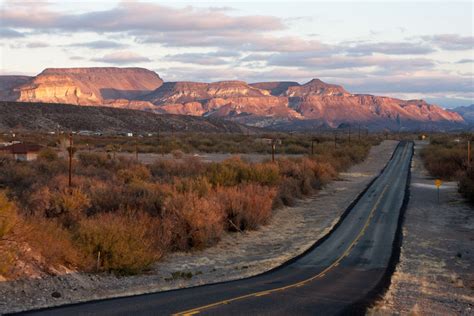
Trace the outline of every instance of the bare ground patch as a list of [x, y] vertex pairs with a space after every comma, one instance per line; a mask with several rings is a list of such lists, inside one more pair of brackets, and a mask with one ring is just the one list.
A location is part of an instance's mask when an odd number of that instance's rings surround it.
[[159, 263], [147, 274], [128, 277], [119, 277], [108, 274], [93, 274], [77, 273], [8, 282], [0, 282], [0, 312], [16, 311], [98, 299], [160, 291], [223, 281], [233, 280], [251, 276], [267, 271], [278, 266], [308, 249], [317, 240], [326, 234], [338, 220], [341, 214], [385, 165], [391, 156], [397, 142], [393, 141], [386, 141], [372, 148], [367, 159], [362, 163], [352, 167], [348, 172], [340, 174], [340, 179], [331, 183], [313, 197], [300, 201], [297, 206], [282, 208], [275, 211], [270, 223], [256, 231], [241, 233], [229, 233], [215, 246], [202, 251], [173, 253]]

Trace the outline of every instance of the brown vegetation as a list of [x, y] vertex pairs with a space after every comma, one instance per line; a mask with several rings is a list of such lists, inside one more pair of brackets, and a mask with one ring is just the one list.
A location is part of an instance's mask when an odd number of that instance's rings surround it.
[[[439, 178], [444, 180], [459, 181], [459, 192], [472, 203], [474, 203], [474, 166], [469, 167], [467, 156], [467, 150], [466, 137], [461, 136], [457, 137], [451, 135], [449, 136], [438, 136], [432, 138], [430, 144], [421, 151], [421, 155], [425, 167], [433, 177]], [[471, 139], [471, 144], [474, 143]]]
[[[220, 163], [204, 163], [194, 158], [189, 158], [157, 162], [151, 165], [144, 165], [134, 160], [114, 159], [106, 154], [86, 153], [77, 154], [74, 163], [73, 187], [68, 188], [67, 163], [50, 149], [41, 152], [37, 161], [26, 163], [4, 159], [0, 161], [0, 185], [7, 194], [0, 194], [0, 250], [4, 251], [0, 264], [1, 274], [9, 275], [7, 270], [11, 268], [15, 250], [27, 245], [39, 254], [54, 267], [65, 267], [87, 271], [104, 271], [126, 274], [138, 273], [147, 269], [169, 251], [202, 249], [216, 243], [225, 231], [240, 231], [257, 229], [269, 221], [274, 207], [294, 204], [295, 199], [311, 194], [336, 177], [338, 172], [363, 159], [370, 148], [369, 143], [356, 143], [335, 149], [332, 145], [317, 145], [316, 155], [290, 159], [280, 159], [275, 162], [249, 163], [235, 157]], [[6, 241], [4, 236], [10, 236], [14, 243]]]

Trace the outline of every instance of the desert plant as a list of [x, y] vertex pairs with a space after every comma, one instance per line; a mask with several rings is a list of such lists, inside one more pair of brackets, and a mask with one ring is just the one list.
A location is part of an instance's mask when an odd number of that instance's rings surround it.
[[272, 205], [276, 193], [276, 189], [254, 184], [243, 184], [237, 187], [221, 187], [217, 189], [216, 197], [226, 213], [227, 221], [226, 225], [229, 230], [237, 230], [241, 231], [249, 229], [255, 229], [259, 226], [267, 223], [271, 215]]
[[99, 269], [105, 271], [114, 272], [120, 274], [133, 274], [138, 273], [150, 267], [150, 265], [162, 255], [155, 252], [153, 241], [148, 234], [149, 221], [146, 217], [134, 216], [132, 219], [130, 216], [107, 213], [82, 220], [76, 234], [75, 241], [78, 246], [91, 258], [98, 258], [99, 262]]

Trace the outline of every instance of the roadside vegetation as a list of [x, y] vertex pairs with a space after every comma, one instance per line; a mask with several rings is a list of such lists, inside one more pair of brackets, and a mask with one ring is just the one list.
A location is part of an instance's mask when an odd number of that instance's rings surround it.
[[[459, 191], [469, 202], [474, 204], [474, 167], [471, 156], [471, 165], [469, 169], [467, 150], [467, 139], [471, 139], [471, 146], [474, 146], [474, 140], [472, 135], [438, 135], [431, 138], [429, 145], [422, 149], [421, 155], [425, 167], [433, 177], [448, 181], [457, 181], [459, 184]], [[471, 148], [471, 155], [473, 151]]]
[[[334, 143], [335, 136], [337, 144], [342, 146], [346, 143], [355, 142], [359, 140], [358, 130], [352, 130], [350, 136], [348, 128], [337, 132], [336, 137], [333, 132], [320, 133], [316, 136], [309, 134], [297, 133], [293, 134], [287, 133], [255, 133], [251, 134], [231, 133], [200, 133], [166, 132], [135, 135], [130, 137], [108, 134], [100, 136], [74, 135], [75, 145], [78, 151], [94, 151], [107, 152], [111, 154], [121, 152], [134, 153], [137, 149], [139, 153], [171, 154], [176, 152], [187, 153], [229, 153], [233, 154], [242, 153], [270, 154], [272, 150], [271, 145], [267, 142], [271, 139], [277, 139], [281, 141], [276, 147], [276, 154], [310, 154], [312, 141], [323, 143]], [[17, 132], [16, 134], [22, 141], [35, 143], [47, 146], [56, 146], [58, 139], [61, 135], [45, 133], [27, 133]], [[371, 141], [375, 138], [384, 139], [384, 134], [367, 137], [365, 130], [361, 130], [361, 141]], [[3, 138], [12, 139], [7, 132]]]
[[[135, 160], [116, 157], [106, 153], [82, 152], [76, 154], [73, 164], [72, 187], [68, 186], [68, 161], [57, 154], [58, 146], [46, 148], [40, 152], [37, 160], [30, 162], [18, 162], [6, 157], [0, 157], [0, 274], [11, 278], [20, 276], [14, 264], [29, 248], [54, 268], [61, 266], [80, 271], [105, 271], [124, 275], [143, 272], [169, 252], [198, 250], [214, 245], [225, 232], [240, 232], [257, 229], [269, 221], [275, 208], [295, 204], [296, 200], [312, 194], [337, 177], [338, 173], [363, 160], [376, 139], [338, 143], [337, 147], [327, 140], [314, 145], [314, 155], [278, 159], [274, 162], [250, 163], [235, 157], [219, 163], [205, 163], [193, 157], [176, 160], [159, 160], [147, 166]], [[290, 144], [304, 147], [307, 153], [307, 143], [296, 141]]]

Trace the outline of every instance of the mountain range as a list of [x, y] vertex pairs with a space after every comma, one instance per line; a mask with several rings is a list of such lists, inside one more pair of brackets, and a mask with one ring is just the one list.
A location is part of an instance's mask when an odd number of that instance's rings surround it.
[[453, 109], [454, 112], [458, 113], [463, 117], [466, 122], [467, 123], [474, 126], [474, 104], [472, 104], [468, 106], [461, 106]]
[[406, 100], [366, 94], [353, 94], [345, 90], [342, 86], [326, 83], [318, 79], [314, 79], [304, 84], [289, 81], [249, 83], [242, 81], [223, 81], [210, 83], [181, 81], [177, 82], [164, 82], [156, 72], [141, 68], [125, 68], [101, 67], [99, 68], [48, 68], [35, 77], [15, 76], [0, 76], [0, 100], [26, 102], [65, 103], [77, 105], [105, 106], [150, 111], [161, 114], [165, 113], [220, 118], [254, 126], [293, 130], [319, 128], [336, 128], [340, 126], [360, 125], [376, 130], [453, 129], [465, 127], [466, 123], [461, 114], [449, 111], [421, 100]]

